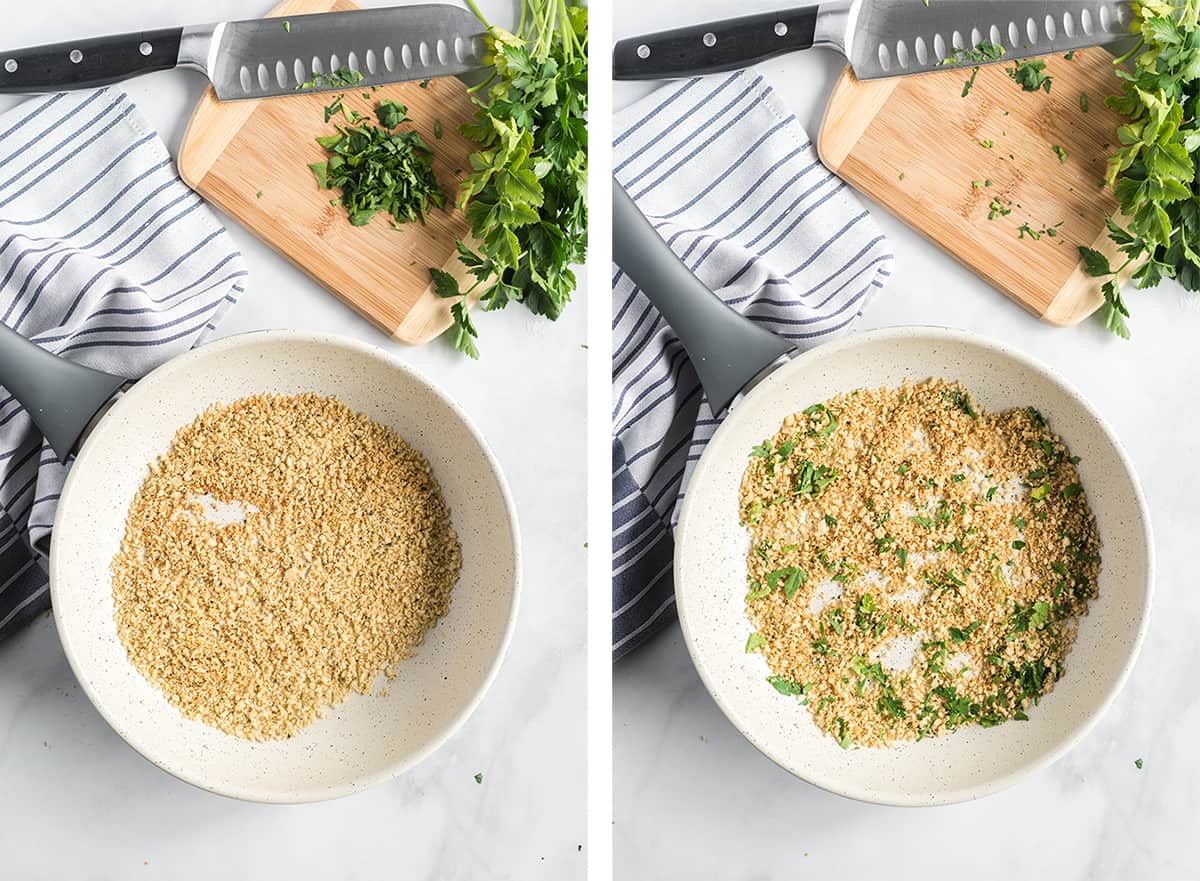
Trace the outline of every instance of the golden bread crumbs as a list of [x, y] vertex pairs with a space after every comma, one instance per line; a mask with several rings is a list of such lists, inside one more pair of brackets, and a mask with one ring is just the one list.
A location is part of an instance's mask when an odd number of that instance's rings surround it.
[[297, 733], [353, 691], [369, 695], [380, 672], [393, 677], [396, 662], [412, 655], [426, 634], [449, 609], [451, 591], [461, 568], [460, 546], [439, 486], [426, 460], [394, 432], [332, 398], [307, 394], [292, 396], [262, 395], [214, 406], [176, 434], [169, 452], [154, 463], [131, 504], [122, 545], [112, 564], [116, 629], [133, 665], [185, 715], [250, 740], [284, 739]]
[[739, 515], [749, 533], [747, 614], [754, 627], [745, 650], [763, 654], [775, 689], [808, 705], [816, 724], [843, 745], [880, 746], [942, 734], [965, 724], [992, 726], [1019, 719], [1060, 679], [1080, 619], [1097, 593], [1100, 541], [1071, 453], [1032, 407], [987, 414], [960, 383], [936, 379], [896, 389], [861, 390], [841, 395], [786, 418], [779, 433], [752, 450], [740, 491]]

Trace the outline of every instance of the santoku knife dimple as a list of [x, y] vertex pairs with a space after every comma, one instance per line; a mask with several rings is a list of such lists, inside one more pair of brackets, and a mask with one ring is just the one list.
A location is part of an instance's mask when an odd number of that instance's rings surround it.
[[[833, 48], [847, 56], [858, 79], [869, 79], [1037, 56], [1111, 43], [1127, 37], [1132, 15], [1129, 3], [1109, 0], [930, 0], [926, 6], [919, 0], [834, 0], [816, 5], [678, 29], [619, 41], [614, 52], [614, 79], [625, 80], [692, 76], [738, 69], [787, 53], [819, 46]], [[1003, 49], [1003, 54], [973, 51], [986, 41]]]
[[199, 70], [209, 77], [220, 100], [248, 99], [433, 78], [470, 72], [484, 66], [484, 28], [478, 18], [466, 9], [448, 4], [424, 4], [202, 25], [110, 36], [15, 50], [0, 50], [0, 93], [46, 92], [105, 85], [150, 72], [180, 67]]

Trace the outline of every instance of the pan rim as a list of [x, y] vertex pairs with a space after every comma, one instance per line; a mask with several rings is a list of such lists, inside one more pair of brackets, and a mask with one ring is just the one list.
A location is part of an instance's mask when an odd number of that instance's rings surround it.
[[1056, 373], [1049, 365], [1002, 342], [971, 331], [935, 325], [897, 325], [852, 333], [803, 353], [773, 371], [740, 397], [714, 434], [692, 473], [691, 485], [705, 477], [715, 460], [709, 453], [717, 439], [735, 423], [736, 411], [752, 408], [759, 392], [783, 373], [850, 348], [881, 341], [924, 337], [931, 342], [963, 343], [1012, 359], [1025, 369], [1044, 376], [1076, 401], [1095, 420], [1129, 478], [1146, 548], [1144, 597], [1138, 612], [1138, 625], [1129, 653], [1095, 710], [1054, 746], [1029, 758], [1019, 768], [1000, 776], [938, 792], [895, 796], [866, 787], [840, 783], [834, 774], [825, 775], [789, 761], [776, 746], [749, 729], [701, 659], [699, 640], [689, 621], [687, 589], [680, 590], [684, 556], [688, 551], [687, 526], [697, 494], [689, 492], [684, 498], [676, 531], [672, 573], [675, 580], [678, 618], [689, 656], [704, 686], [725, 717], [754, 748], [788, 773], [827, 792], [862, 802], [899, 807], [939, 806], [974, 800], [998, 793], [1061, 759], [1091, 732], [1126, 684], [1139, 657], [1148, 628], [1154, 592], [1156, 565], [1152, 526], [1144, 492], [1128, 452], [1106, 419], [1073, 384]]
[[[83, 457], [101, 432], [128, 408], [136, 405], [141, 388], [152, 387], [175, 371], [188, 368], [193, 361], [260, 343], [312, 344], [372, 358], [406, 374], [450, 409], [476, 443], [496, 481], [511, 535], [513, 564], [512, 597], [497, 650], [480, 683], [466, 703], [437, 736], [421, 748], [373, 773], [358, 773], [339, 784], [306, 789], [298, 786], [285, 793], [258, 785], [223, 786], [211, 783], [198, 774], [155, 756], [153, 745], [134, 735], [94, 689], [64, 625], [62, 605], [55, 601], [57, 560], [56, 545], [52, 538], [49, 556], [49, 581], [52, 607], [58, 637], [73, 673], [92, 705], [114, 731], [142, 757], [178, 779], [203, 790], [242, 801], [275, 804], [311, 803], [341, 798], [392, 780], [428, 758], [454, 736], [474, 713], [491, 688], [510, 649], [519, 612], [522, 589], [522, 543], [514, 500], [502, 467], [486, 438], [461, 406], [422, 373], [389, 351], [367, 342], [336, 334], [286, 329], [268, 329], [240, 333], [199, 346], [158, 366], [112, 402], [84, 439], [75, 461]], [[73, 466], [64, 480], [59, 507], [69, 502], [77, 471]]]

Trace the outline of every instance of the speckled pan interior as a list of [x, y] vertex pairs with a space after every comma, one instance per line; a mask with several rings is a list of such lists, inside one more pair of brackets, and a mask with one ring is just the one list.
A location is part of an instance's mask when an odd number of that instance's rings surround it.
[[[346, 339], [284, 331], [242, 335], [207, 345], [168, 363], [134, 386], [105, 415], [86, 442], [64, 488], [56, 520], [51, 555], [51, 588], [57, 627], [75, 674], [97, 708], [122, 737], [154, 763], [193, 784], [230, 796], [269, 802], [309, 801], [348, 794], [406, 770], [441, 744], [470, 714], [492, 680], [509, 641], [517, 609], [519, 585], [519, 545], [514, 508], [497, 462], [464, 413], [420, 376], [384, 351]], [[167, 451], [174, 433], [211, 404], [267, 392], [330, 394], [394, 429], [428, 458], [447, 500], [462, 547], [464, 566], [447, 615], [427, 636], [415, 657], [402, 662], [386, 696], [353, 695], [293, 739], [253, 744], [182, 716], [129, 662], [114, 627], [109, 565], [122, 537], [127, 509], [153, 458]]]
[[[781, 367], [738, 403], [709, 444], [690, 482], [676, 535], [675, 577], [678, 609], [689, 650], [705, 684], [729, 719], [756, 747], [791, 773], [830, 791], [861, 800], [898, 805], [933, 805], [978, 798], [997, 791], [1059, 758], [1089, 730], [1115, 696], [1132, 668], [1146, 627], [1153, 585], [1153, 548], [1147, 510], [1132, 465], [1108, 426], [1081, 396], [1042, 365], [1006, 347], [965, 332], [931, 328], [896, 328], [856, 334], [816, 349]], [[1032, 404], [1082, 459], [1079, 470], [1105, 546], [1098, 593], [1066, 663], [1066, 673], [1047, 697], [1029, 711], [1030, 722], [1010, 722], [988, 730], [974, 725], [949, 735], [886, 749], [841, 749], [832, 738], [820, 732], [798, 700], [780, 695], [765, 681], [769, 671], [760, 655], [743, 652], [750, 627], [744, 613], [746, 533], [738, 524], [737, 493], [750, 448], [776, 432], [785, 416], [839, 393], [863, 387], [897, 386], [906, 378], [916, 381], [935, 376], [964, 382], [978, 402], [991, 411]]]

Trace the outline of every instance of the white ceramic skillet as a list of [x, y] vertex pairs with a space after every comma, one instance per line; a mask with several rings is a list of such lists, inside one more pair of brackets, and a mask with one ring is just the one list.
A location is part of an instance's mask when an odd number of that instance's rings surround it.
[[[57, 360], [5, 328], [0, 331], [0, 381], [25, 404], [61, 456], [71, 449], [98, 407], [109, 406], [87, 433], [63, 490], [55, 520], [50, 557], [51, 592], [57, 627], [68, 659], [85, 692], [112, 727], [147, 759], [190, 783], [232, 797], [269, 802], [311, 801], [345, 795], [393, 777], [428, 756], [467, 719], [493, 680], [511, 637], [518, 604], [520, 562], [517, 524], [511, 498], [495, 457], [465, 414], [427, 381], [384, 350], [344, 338], [285, 331], [244, 334], [200, 347], [159, 367], [108, 405], [109, 394], [123, 381]], [[427, 636], [414, 657], [400, 663], [386, 695], [354, 695], [298, 735], [282, 742], [251, 743], [184, 717], [129, 663], [114, 626], [109, 564], [121, 541], [127, 509], [152, 460], [167, 451], [174, 433], [209, 406], [255, 394], [306, 392], [337, 396], [351, 408], [393, 428], [428, 459], [444, 493], [462, 546], [463, 569], [452, 594], [450, 611]]]
[[[726, 716], [755, 747], [793, 774], [827, 790], [861, 800], [894, 805], [941, 805], [988, 795], [1055, 761], [1087, 734], [1126, 681], [1146, 630], [1153, 583], [1153, 548], [1148, 513], [1133, 467], [1111, 429], [1082, 396], [1045, 366], [1005, 346], [965, 332], [938, 328], [906, 327], [858, 333], [801, 354], [784, 352], [789, 345], [753, 326], [725, 306], [682, 266], [619, 188], [614, 193], [614, 258], [663, 313], [689, 352], [717, 413], [737, 397], [691, 476], [675, 535], [675, 586], [678, 612], [686, 643], [703, 682]], [[1103, 541], [1099, 596], [1082, 622], [1063, 677], [1023, 722], [1009, 722], [988, 730], [974, 725], [945, 736], [888, 748], [843, 749], [814, 725], [807, 708], [773, 690], [763, 658], [743, 651], [750, 627], [745, 614], [747, 535], [738, 522], [738, 490], [751, 447], [777, 432], [785, 416], [854, 388], [890, 387], [931, 377], [960, 380], [986, 409], [996, 411], [1016, 406], [1035, 406], [1082, 461], [1078, 468]]]

